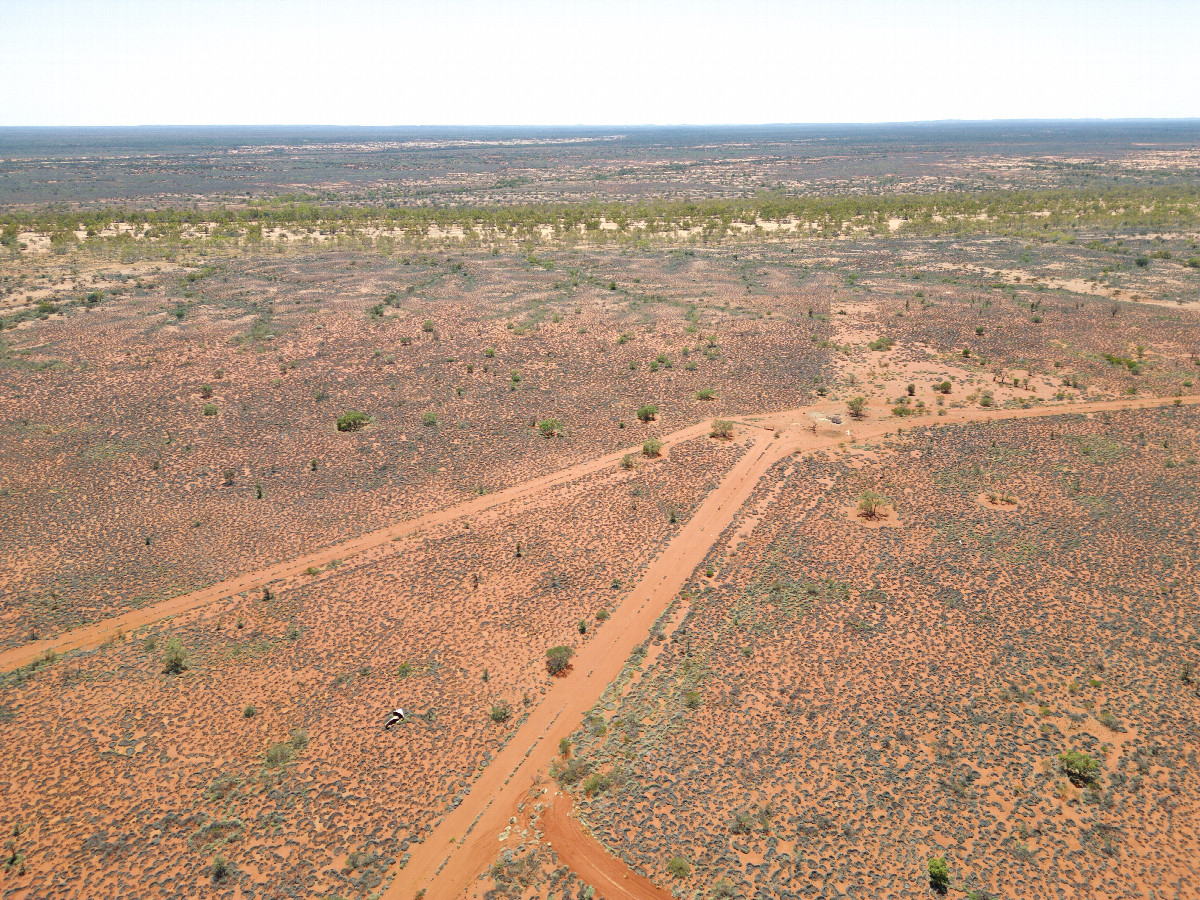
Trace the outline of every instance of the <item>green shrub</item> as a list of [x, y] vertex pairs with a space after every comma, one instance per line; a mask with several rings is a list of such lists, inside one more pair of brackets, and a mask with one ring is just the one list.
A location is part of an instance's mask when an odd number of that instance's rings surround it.
[[438, 416], [436, 412], [431, 410], [423, 412], [421, 419], [423, 425], [427, 427], [432, 427], [437, 425], [438, 421]]
[[202, 398], [207, 399], [212, 397], [214, 392], [212, 386], [208, 384], [204, 384], [200, 386], [199, 392]]
[[213, 860], [210, 869], [211, 880], [215, 883], [221, 883], [228, 879], [232, 872], [232, 866], [223, 855], [217, 855]]
[[247, 719], [253, 718], [257, 712], [256, 707], [249, 705], [244, 708], [243, 713], [243, 717]]
[[577, 784], [592, 771], [592, 765], [588, 761], [574, 757], [561, 762], [556, 760], [551, 764], [550, 775], [563, 786], [573, 786]]
[[657, 406], [652, 404], [647, 404], [642, 406], [638, 409], [636, 414], [638, 419], [644, 423], [648, 423], [656, 417], [658, 410]]
[[866, 398], [861, 396], [856, 396], [846, 401], [847, 407], [852, 417], [856, 418], [862, 418], [865, 416], [866, 404]]
[[933, 890], [940, 894], [944, 894], [948, 889], [950, 882], [948, 864], [944, 858], [931, 858], [927, 862], [930, 886]]
[[876, 340], [869, 343], [869, 349], [873, 351], [886, 351], [891, 349], [894, 344], [894, 340], [889, 337], [884, 336], [879, 338]]
[[722, 439], [731, 439], [734, 433], [734, 425], [732, 421], [718, 419], [714, 419], [712, 425], [710, 432], [710, 437]]
[[657, 439], [652, 438], [643, 442], [642, 451], [645, 456], [652, 458], [659, 456], [663, 445], [661, 441]]
[[604, 792], [613, 785], [613, 779], [609, 774], [596, 772], [590, 775], [583, 781], [582, 786], [583, 791], [587, 796], [591, 797]]
[[554, 418], [542, 420], [538, 424], [538, 428], [542, 435], [548, 438], [559, 434], [562, 430], [563, 424], [560, 419]]
[[1088, 755], [1076, 750], [1070, 750], [1058, 756], [1059, 767], [1070, 780], [1077, 785], [1094, 783], [1099, 771], [1099, 764]]
[[203, 405], [202, 411], [204, 416], [217, 416], [218, 410], [216, 404], [208, 403]]
[[889, 500], [882, 495], [870, 490], [865, 490], [860, 495], [857, 502], [857, 509], [865, 518], [872, 519], [879, 518], [883, 513], [883, 509], [889, 505]]
[[177, 637], [171, 637], [168, 641], [162, 659], [165, 674], [179, 675], [187, 669], [186, 660], [187, 654], [183, 647], [181, 640]]
[[574, 650], [567, 646], [560, 646], [550, 647], [546, 652], [546, 671], [552, 676], [556, 676], [566, 671], [570, 665], [570, 660], [574, 654]]
[[696, 400], [705, 401], [713, 400], [716, 397], [715, 390], [710, 388], [705, 388], [697, 392], [695, 396]]
[[359, 411], [353, 410], [342, 413], [336, 421], [336, 427], [339, 432], [354, 432], [358, 431], [372, 423], [373, 419], [368, 415]]
[[279, 742], [269, 747], [264, 756], [266, 768], [281, 768], [290, 763], [293, 757], [293, 749], [287, 742]]
[[630, 470], [635, 468], [635, 461], [632, 454], [625, 454], [622, 458], [620, 465], [623, 469]]
[[489, 714], [492, 721], [496, 723], [502, 723], [508, 721], [512, 716], [511, 708], [507, 701], [502, 700], [492, 706]]
[[422, 324], [422, 331], [426, 333], [433, 333], [435, 329], [434, 322], [430, 319], [426, 319]]
[[1185, 264], [1186, 266], [1191, 268], [1200, 269], [1200, 256], [1195, 256], [1188, 259]]
[[676, 878], [685, 878], [691, 875], [692, 869], [688, 861], [684, 857], [675, 856], [668, 862], [667, 867], [669, 874]]

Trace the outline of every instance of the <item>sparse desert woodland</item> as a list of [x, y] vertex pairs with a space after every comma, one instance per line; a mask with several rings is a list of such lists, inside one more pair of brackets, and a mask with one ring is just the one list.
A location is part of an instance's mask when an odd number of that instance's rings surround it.
[[[1015, 897], [1190, 897], [1200, 893], [1196, 724], [1199, 719], [1200, 197], [1193, 177], [1195, 133], [1128, 134], [1117, 131], [1010, 139], [998, 132], [922, 141], [848, 134], [818, 154], [802, 133], [761, 135], [754, 159], [726, 135], [621, 138], [494, 146], [485, 163], [437, 141], [313, 145], [245, 169], [200, 167], [187, 147], [42, 159], [38, 146], [12, 147], [0, 172], [0, 827], [6, 836], [3, 896], [432, 897]], [[859, 170], [846, 148], [882, 159], [892, 178]], [[399, 705], [411, 715], [386, 732], [382, 722]]]

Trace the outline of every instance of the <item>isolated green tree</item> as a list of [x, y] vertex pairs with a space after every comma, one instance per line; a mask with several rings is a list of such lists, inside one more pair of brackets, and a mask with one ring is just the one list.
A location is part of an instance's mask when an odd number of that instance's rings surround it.
[[567, 646], [556, 646], [548, 649], [546, 653], [546, 668], [548, 673], [552, 676], [556, 676], [566, 671], [570, 664], [570, 659], [574, 654], [574, 650]]
[[171, 637], [168, 641], [162, 659], [165, 674], [179, 675], [187, 669], [186, 662], [187, 654], [183, 647], [181, 640], [177, 637]]

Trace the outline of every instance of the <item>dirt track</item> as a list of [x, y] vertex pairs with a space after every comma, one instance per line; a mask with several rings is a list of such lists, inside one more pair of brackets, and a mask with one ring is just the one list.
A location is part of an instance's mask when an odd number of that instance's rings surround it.
[[560, 861], [586, 883], [596, 888], [598, 895], [606, 900], [671, 900], [671, 894], [629, 869], [624, 862], [607, 851], [571, 813], [573, 803], [570, 794], [556, 791], [551, 806], [545, 810], [538, 822], [545, 840], [556, 853]]
[[577, 655], [570, 676], [558, 680], [472, 787], [466, 801], [449, 813], [414, 851], [408, 866], [400, 872], [384, 897], [410, 899], [423, 888], [427, 897], [455, 897], [467, 890], [495, 858], [497, 833], [504, 828], [538, 772], [545, 770], [558, 751], [558, 741], [572, 732], [581, 718], [618, 674], [631, 653], [666, 608], [751, 493], [763, 474], [791, 450], [783, 441], [774, 439], [769, 432], [754, 430], [748, 452], [705, 499], [681, 531], [647, 569], [645, 575], [613, 617]]

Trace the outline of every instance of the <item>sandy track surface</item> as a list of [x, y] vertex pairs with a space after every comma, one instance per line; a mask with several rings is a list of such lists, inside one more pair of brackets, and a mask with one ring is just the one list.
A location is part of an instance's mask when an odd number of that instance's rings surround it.
[[597, 839], [590, 834], [579, 820], [571, 815], [573, 802], [569, 793], [556, 792], [551, 806], [544, 811], [538, 821], [544, 839], [555, 852], [561, 862], [569, 867], [581, 879], [596, 889], [598, 895], [606, 900], [671, 900], [671, 894], [630, 869], [623, 861], [609, 853]]

